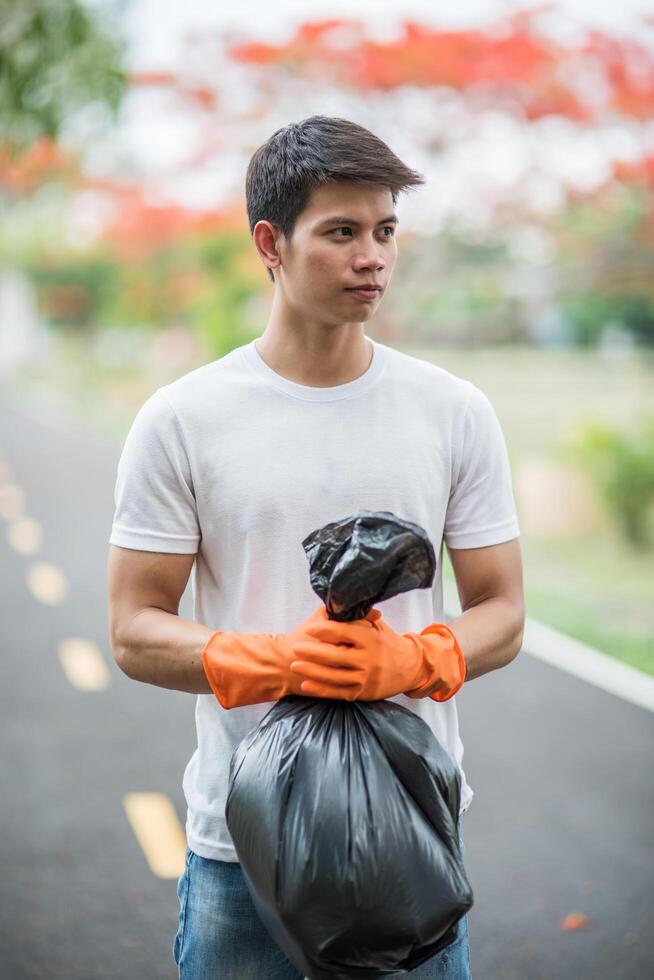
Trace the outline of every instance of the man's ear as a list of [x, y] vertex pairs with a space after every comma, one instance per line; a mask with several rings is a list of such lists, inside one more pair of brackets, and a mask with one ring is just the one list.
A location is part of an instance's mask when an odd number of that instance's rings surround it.
[[277, 240], [279, 236], [278, 229], [268, 221], [262, 220], [255, 225], [253, 232], [253, 241], [266, 267], [273, 271], [280, 265], [280, 258]]

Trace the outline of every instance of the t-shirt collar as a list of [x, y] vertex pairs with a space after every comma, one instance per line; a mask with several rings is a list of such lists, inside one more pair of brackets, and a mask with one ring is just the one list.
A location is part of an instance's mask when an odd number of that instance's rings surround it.
[[340, 385], [329, 387], [315, 387], [303, 385], [285, 378], [273, 370], [263, 359], [255, 347], [255, 339], [241, 347], [242, 354], [249, 367], [264, 381], [290, 396], [307, 401], [332, 401], [345, 399], [357, 396], [368, 390], [381, 376], [386, 358], [385, 346], [365, 335], [374, 350], [371, 363], [363, 374], [351, 381]]

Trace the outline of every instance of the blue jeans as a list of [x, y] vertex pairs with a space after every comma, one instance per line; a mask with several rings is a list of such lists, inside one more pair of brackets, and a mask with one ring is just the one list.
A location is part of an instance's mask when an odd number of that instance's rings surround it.
[[[240, 864], [203, 858], [187, 847], [184, 871], [178, 881], [177, 892], [180, 905], [178, 930], [173, 944], [173, 956], [179, 968], [179, 980], [302, 980], [302, 976], [268, 933], [257, 913], [244, 880]], [[471, 980], [467, 914], [457, 922], [457, 936], [453, 942], [406, 976], [421, 980]], [[464, 844], [460, 836], [460, 853], [464, 855]]]

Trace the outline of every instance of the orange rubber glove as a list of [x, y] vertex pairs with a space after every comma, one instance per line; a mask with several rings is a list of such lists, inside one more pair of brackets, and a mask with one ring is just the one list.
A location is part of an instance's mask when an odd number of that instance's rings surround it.
[[[210, 636], [201, 653], [202, 665], [213, 692], [224, 709], [277, 700], [289, 694], [307, 695], [301, 689], [302, 678], [290, 670], [292, 660], [297, 659], [293, 651], [293, 643], [312, 638], [307, 629], [328, 619], [326, 608], [323, 604], [316, 610], [296, 629], [288, 633], [257, 633], [217, 631]], [[344, 679], [345, 688], [340, 686], [341, 681], [328, 670], [323, 673], [329, 677], [330, 698], [345, 697], [350, 691], [351, 677]], [[367, 622], [360, 628], [372, 630], [371, 624]]]
[[[325, 612], [306, 628], [312, 639], [300, 639], [293, 644], [295, 657], [290, 669], [302, 679], [300, 690], [305, 696], [340, 697], [349, 700], [380, 700], [403, 692], [413, 698], [429, 697], [440, 702], [448, 700], [462, 687], [466, 676], [466, 661], [454, 633], [444, 624], [432, 623], [419, 634], [412, 632], [399, 634], [382, 619], [379, 610], [372, 609], [364, 619], [346, 623], [330, 620]], [[363, 624], [371, 622], [372, 630]]]

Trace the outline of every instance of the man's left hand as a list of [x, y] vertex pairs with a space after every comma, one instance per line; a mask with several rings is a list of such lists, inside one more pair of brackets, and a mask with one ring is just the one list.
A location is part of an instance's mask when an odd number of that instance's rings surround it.
[[398, 633], [384, 621], [379, 610], [372, 609], [365, 618], [373, 629], [362, 621], [342, 622], [330, 619], [325, 608], [322, 622], [315, 623], [306, 630], [315, 640], [302, 640], [292, 646], [297, 659], [291, 662], [291, 670], [304, 678], [301, 687], [302, 693], [308, 696], [343, 699], [343, 685], [349, 685], [345, 700], [379, 700], [403, 693], [415, 698], [429, 696], [438, 701], [448, 700], [463, 684], [465, 677], [465, 660], [454, 635], [444, 624], [432, 624], [422, 633]]

